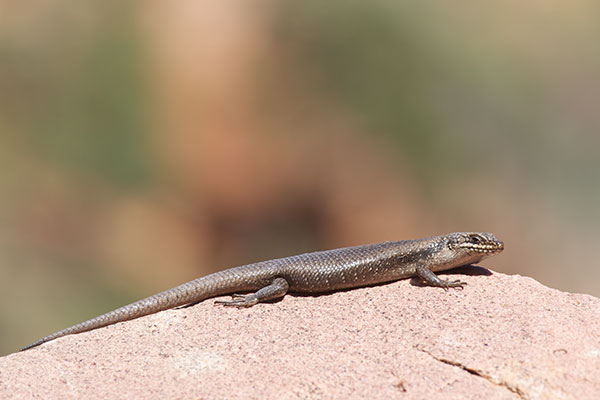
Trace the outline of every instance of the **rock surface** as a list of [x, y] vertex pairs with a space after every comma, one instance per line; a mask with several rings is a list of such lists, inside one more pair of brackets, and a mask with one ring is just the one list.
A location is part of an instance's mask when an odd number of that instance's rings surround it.
[[81, 334], [64, 337], [28, 351], [12, 354], [0, 359], [0, 398], [87, 399], [141, 398], [146, 399], [328, 399], [332, 398], [359, 399], [369, 398], [434, 399], [600, 399], [600, 300], [591, 296], [566, 293], [548, 288], [530, 278], [505, 275], [475, 267], [453, 271], [444, 278], [467, 280], [468, 284], [463, 290], [445, 290], [422, 286], [415, 279], [319, 296], [288, 296], [274, 304], [260, 304], [248, 309], [216, 307], [211, 300], [186, 308], [168, 311]]

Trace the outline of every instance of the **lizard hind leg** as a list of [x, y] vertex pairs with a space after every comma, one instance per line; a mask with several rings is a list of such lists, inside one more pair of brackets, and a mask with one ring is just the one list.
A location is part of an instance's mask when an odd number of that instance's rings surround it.
[[287, 292], [289, 288], [288, 282], [283, 278], [279, 277], [274, 279], [271, 284], [260, 289], [254, 293], [248, 294], [232, 294], [232, 300], [226, 301], [216, 301], [215, 304], [221, 304], [225, 306], [240, 307], [238, 308], [246, 307], [250, 307], [258, 303], [283, 297]]

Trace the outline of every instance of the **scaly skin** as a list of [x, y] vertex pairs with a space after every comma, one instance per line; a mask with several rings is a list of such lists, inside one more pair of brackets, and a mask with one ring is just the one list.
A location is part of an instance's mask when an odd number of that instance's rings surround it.
[[319, 293], [383, 283], [417, 276], [430, 285], [444, 288], [461, 287], [467, 283], [458, 280], [450, 281], [439, 279], [434, 272], [472, 264], [503, 250], [503, 242], [490, 233], [458, 232], [423, 239], [389, 242], [316, 252], [250, 264], [229, 269], [205, 276], [122, 307], [42, 338], [21, 350], [26, 350], [62, 336], [83, 332], [214, 297], [235, 292], [255, 292], [248, 294], [233, 294], [232, 300], [216, 302], [227, 306], [250, 307], [260, 302], [282, 297], [288, 292], [309, 293]]

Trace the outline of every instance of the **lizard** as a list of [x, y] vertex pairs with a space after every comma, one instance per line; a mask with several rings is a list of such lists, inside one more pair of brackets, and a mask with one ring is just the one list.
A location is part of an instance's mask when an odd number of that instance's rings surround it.
[[316, 294], [391, 282], [416, 276], [429, 286], [445, 288], [462, 288], [466, 283], [459, 280], [442, 280], [434, 273], [479, 262], [485, 258], [503, 251], [504, 243], [491, 233], [471, 232], [456, 232], [421, 239], [386, 242], [314, 252], [239, 266], [210, 274], [140, 300], [49, 335], [21, 349], [26, 350], [63, 336], [84, 332], [181, 306], [195, 304], [209, 298], [230, 294], [232, 300], [221, 300], [214, 303], [232, 307], [250, 307], [259, 303], [281, 298], [288, 292]]

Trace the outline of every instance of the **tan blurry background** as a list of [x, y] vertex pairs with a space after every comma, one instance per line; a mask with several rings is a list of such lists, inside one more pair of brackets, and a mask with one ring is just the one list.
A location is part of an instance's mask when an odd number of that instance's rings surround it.
[[0, 354], [11, 352], [42, 336], [156, 292], [222, 268], [309, 251], [465, 230], [492, 231], [506, 242], [506, 251], [482, 264], [502, 272], [532, 276], [543, 283], [562, 290], [600, 295], [597, 249], [600, 237], [600, 109], [600, 31], [598, 2], [491, 2], [439, 3], [375, 1], [284, 2], [112, 1], [38, 0], [25, 2], [0, 0]]

